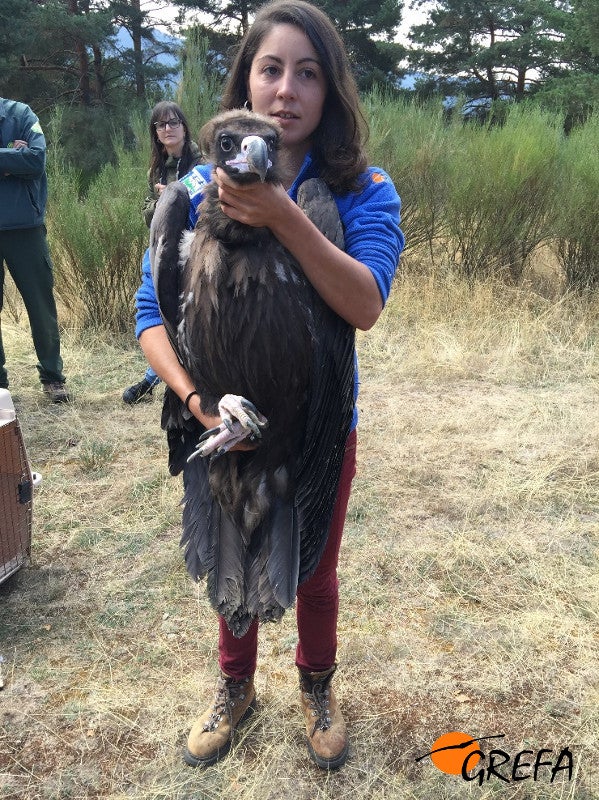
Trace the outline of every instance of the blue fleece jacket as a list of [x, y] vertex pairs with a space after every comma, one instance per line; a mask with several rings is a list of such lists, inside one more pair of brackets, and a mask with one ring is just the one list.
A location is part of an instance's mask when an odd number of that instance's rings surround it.
[[[8, 230], [37, 227], [44, 223], [47, 194], [47, 183], [45, 171], [46, 143], [38, 118], [26, 104], [6, 99], [0, 97], [0, 230]], [[27, 142], [27, 147], [15, 148], [13, 143], [19, 139]]]
[[[404, 244], [404, 237], [400, 227], [400, 199], [390, 178], [383, 170], [371, 166], [363, 177], [364, 188], [361, 192], [344, 195], [334, 195], [344, 230], [346, 252], [371, 270], [379, 289], [383, 303], [387, 300], [393, 279]], [[136, 334], [138, 338], [144, 330], [162, 324], [151, 274], [149, 254], [146, 250], [142, 265], [142, 283], [136, 295]], [[182, 181], [189, 191], [191, 203], [189, 221], [189, 228], [194, 228], [198, 215], [198, 208], [203, 198], [203, 190], [211, 178], [212, 166], [202, 165], [193, 169]], [[296, 179], [289, 190], [290, 197], [296, 202], [298, 187], [306, 180], [319, 175], [310, 155], [308, 154]], [[356, 368], [356, 394], [357, 399], [358, 376]], [[357, 421], [357, 413], [354, 412], [354, 428]]]

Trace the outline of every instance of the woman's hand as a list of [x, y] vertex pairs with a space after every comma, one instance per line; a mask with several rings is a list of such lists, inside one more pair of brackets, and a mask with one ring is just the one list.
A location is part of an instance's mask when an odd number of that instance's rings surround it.
[[268, 227], [274, 230], [284, 214], [284, 210], [290, 203], [295, 205], [281, 184], [263, 183], [259, 181], [240, 185], [233, 181], [220, 167], [213, 174], [213, 178], [219, 188], [218, 195], [224, 213], [239, 222], [255, 227]]
[[[216, 415], [210, 415], [203, 412], [201, 408], [201, 399], [194, 386], [191, 378], [179, 361], [169, 340], [163, 324], [146, 329], [141, 335], [139, 341], [148, 362], [162, 379], [179, 397], [184, 404], [187, 399], [187, 407], [190, 413], [208, 430], [217, 428], [223, 424], [223, 417]], [[237, 443], [231, 450], [253, 450], [258, 445], [247, 438]]]

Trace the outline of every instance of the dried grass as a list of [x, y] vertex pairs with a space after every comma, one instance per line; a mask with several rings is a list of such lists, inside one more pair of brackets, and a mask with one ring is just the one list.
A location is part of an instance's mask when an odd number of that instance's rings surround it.
[[[359, 336], [361, 374], [359, 463], [341, 555], [340, 667], [336, 683], [351, 731], [351, 759], [342, 771], [327, 776], [310, 763], [304, 748], [293, 664], [296, 636], [293, 613], [261, 632], [258, 684], [260, 711], [242, 731], [231, 757], [208, 771], [194, 771], [181, 764], [180, 751], [192, 720], [212, 693], [216, 667], [216, 628], [202, 590], [188, 581], [178, 549], [180, 481], [168, 476], [157, 401], [129, 409], [119, 399], [123, 388], [143, 374], [143, 358], [131, 343], [82, 339], [80, 333], [64, 332], [65, 363], [76, 401], [67, 407], [47, 407], [37, 386], [29, 334], [20, 322], [2, 320], [13, 393], [33, 467], [44, 476], [36, 495], [32, 564], [0, 588], [0, 650], [5, 687], [0, 694], [0, 799], [9, 800], [92, 799], [201, 800], [414, 800], [477, 797], [591, 800], [598, 795], [597, 713], [598, 701], [596, 544], [599, 520], [597, 301], [568, 295], [550, 301], [530, 292], [488, 283], [468, 286], [448, 276], [405, 274], [397, 282], [385, 314], [373, 331]], [[577, 766], [571, 782], [547, 776], [509, 784], [492, 779], [480, 786], [441, 773], [427, 760], [416, 763], [441, 733], [461, 729], [476, 737], [503, 733], [505, 750], [571, 747]]]

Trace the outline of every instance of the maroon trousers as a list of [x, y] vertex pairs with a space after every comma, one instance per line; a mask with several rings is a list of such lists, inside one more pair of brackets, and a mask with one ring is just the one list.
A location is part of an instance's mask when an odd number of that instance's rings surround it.
[[[296, 665], [304, 671], [319, 672], [329, 669], [335, 663], [337, 646], [337, 621], [339, 604], [337, 570], [339, 552], [351, 487], [356, 468], [356, 449], [357, 437], [355, 429], [348, 437], [335, 506], [326, 546], [320, 561], [312, 577], [299, 586], [297, 591], [296, 614], [299, 640], [296, 650]], [[241, 638], [235, 638], [229, 630], [223, 618], [219, 616], [219, 666], [224, 673], [238, 680], [253, 675], [256, 669], [258, 640], [258, 620], [254, 620], [248, 632]]]

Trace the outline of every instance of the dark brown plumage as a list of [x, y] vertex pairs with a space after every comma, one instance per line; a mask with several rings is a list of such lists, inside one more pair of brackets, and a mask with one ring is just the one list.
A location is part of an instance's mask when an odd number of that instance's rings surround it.
[[[195, 229], [178, 242], [188, 214], [187, 192], [181, 184], [169, 184], [158, 205], [151, 232], [151, 256], [157, 295], [169, 336], [200, 394], [204, 412], [219, 415], [219, 400], [229, 393], [247, 398], [268, 421], [256, 450], [193, 458], [186, 466], [182, 541], [189, 571], [197, 579], [207, 574], [209, 598], [236, 636], [244, 635], [254, 615], [263, 620], [278, 619], [294, 600], [298, 584], [313, 573], [326, 542], [353, 405], [353, 330], [321, 301], [295, 261], [266, 228], [253, 228], [233, 221], [222, 212], [215, 183], [207, 186]], [[223, 114], [204, 127], [202, 139], [209, 144], [209, 159], [240, 181], [260, 180], [277, 181], [278, 129], [270, 119], [241, 110]], [[178, 473], [193, 452], [203, 428], [185, 412], [177, 397], [167, 391], [163, 421], [170, 438], [171, 471]], [[334, 200], [323, 182], [312, 179], [301, 186], [297, 202], [329, 238], [342, 247], [342, 230]]]

